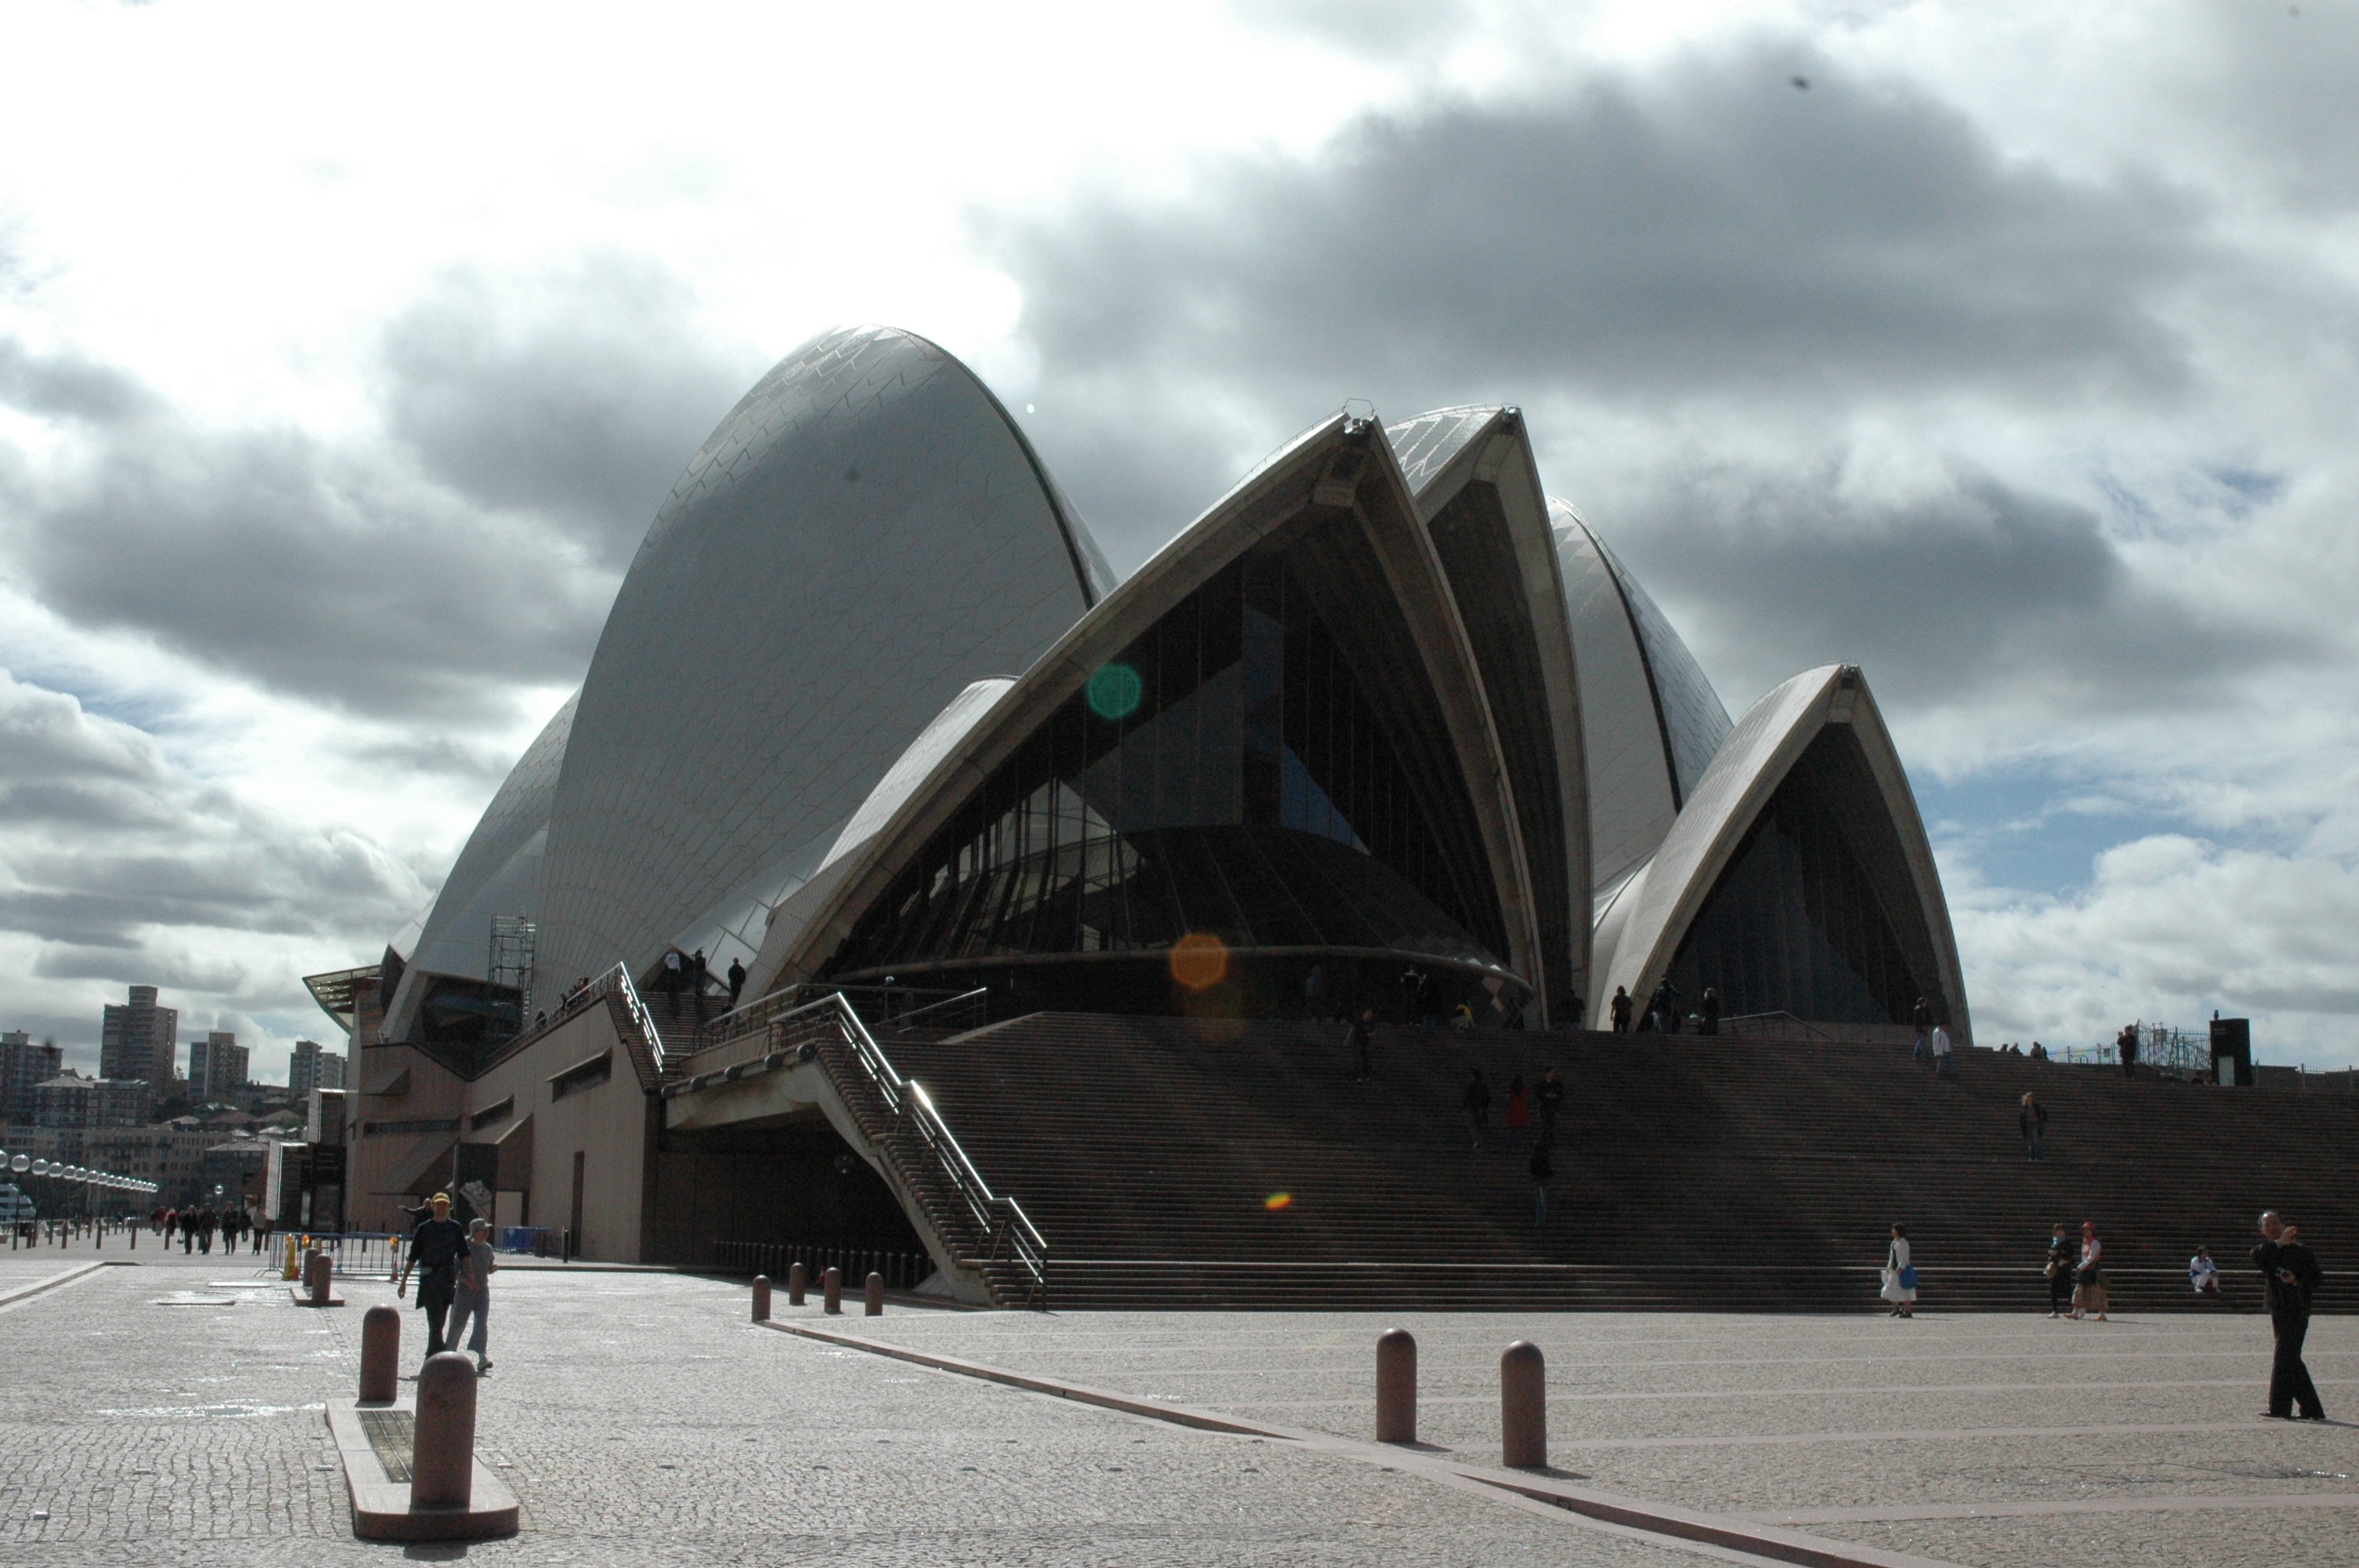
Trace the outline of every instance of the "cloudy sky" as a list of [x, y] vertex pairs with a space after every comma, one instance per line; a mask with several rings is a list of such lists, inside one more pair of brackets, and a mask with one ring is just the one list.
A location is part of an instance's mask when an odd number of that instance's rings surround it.
[[367, 960], [430, 893], [508, 764], [580, 677], [622, 568], [677, 470], [763, 368], [826, 325], [883, 319], [942, 341], [1014, 403], [1119, 568], [1129, 568], [1284, 437], [1357, 396], [1390, 417], [1476, 399], [1525, 406], [1549, 483], [1613, 540], [1682, 628], [1734, 710], [1800, 666], [1860, 661], [1892, 719], [1940, 847], [1981, 1037], [2093, 1044], [2125, 1021], [2251, 1014], [2264, 1058], [2319, 1065], [2359, 1060], [2359, 143], [2350, 121], [2359, 12], [2342, 3], [1585, 5], [1381, 0], [983, 6], [20, 5], [0, 19], [0, 1017], [94, 1064], [99, 1007], [134, 981], [161, 985], [190, 1032], [234, 1027], [274, 1076], [292, 1039], [326, 1031], [299, 976]]

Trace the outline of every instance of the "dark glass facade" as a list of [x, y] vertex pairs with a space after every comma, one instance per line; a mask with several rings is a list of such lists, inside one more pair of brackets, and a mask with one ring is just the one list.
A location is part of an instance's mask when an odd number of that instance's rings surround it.
[[1683, 1011], [1693, 1011], [1706, 986], [1718, 987], [1726, 1016], [1783, 1011], [1816, 1022], [1905, 1023], [1920, 993], [1947, 1011], [1935, 986], [1930, 947], [1899, 847], [1858, 743], [1847, 726], [1829, 726], [1797, 763], [1735, 852], [1679, 949], [1669, 971]]
[[1365, 682], [1282, 550], [1266, 547], [1220, 571], [1135, 641], [1021, 744], [866, 914], [826, 968], [832, 978], [985, 970], [1018, 959], [1033, 995], [1055, 989], [1040, 961], [1062, 955], [1085, 963], [1160, 952], [1189, 935], [1214, 936], [1244, 964], [1261, 955], [1305, 969], [1319, 959], [1403, 955], [1468, 973], [1499, 970], [1500, 923], [1486, 870], [1451, 848], [1479, 839], [1461, 804], [1422, 782], [1456, 764], [1405, 756], [1401, 730], [1376, 683]]

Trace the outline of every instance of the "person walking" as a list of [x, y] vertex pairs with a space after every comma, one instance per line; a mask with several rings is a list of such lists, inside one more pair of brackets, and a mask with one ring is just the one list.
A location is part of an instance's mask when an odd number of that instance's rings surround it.
[[179, 1222], [179, 1216], [177, 1208], [165, 1210], [162, 1224], [162, 1232], [164, 1246], [168, 1251], [174, 1239]]
[[1487, 1128], [1488, 1113], [1492, 1098], [1490, 1089], [1480, 1068], [1472, 1069], [1471, 1077], [1462, 1095], [1462, 1106], [1470, 1131], [1472, 1141], [1472, 1152], [1480, 1152]]
[[2102, 1273], [2103, 1246], [2093, 1219], [2082, 1223], [2081, 1252], [2074, 1272], [2073, 1319], [2080, 1320], [2093, 1314], [2095, 1321], [2107, 1322], [2107, 1298]]
[[1540, 1124], [1538, 1141], [1540, 1147], [1553, 1147], [1556, 1141], [1558, 1122], [1564, 1096], [1564, 1085], [1558, 1079], [1556, 1067], [1552, 1065], [1545, 1069], [1535, 1091]]
[[2045, 1108], [2038, 1104], [2033, 1094], [2027, 1091], [2021, 1097], [2018, 1120], [2019, 1130], [2027, 1148], [2027, 1159], [2037, 1161], [2043, 1159], [2042, 1142], [2048, 1118]]
[[1666, 975], [1660, 979], [1650, 999], [1650, 1012], [1656, 1032], [1664, 1034], [1679, 1033], [1679, 1020], [1677, 1007], [1677, 989]]
[[446, 1349], [445, 1320], [454, 1300], [459, 1263], [468, 1251], [468, 1233], [450, 1218], [451, 1200], [447, 1193], [437, 1192], [430, 1200], [431, 1217], [419, 1222], [413, 1231], [397, 1289], [397, 1297], [406, 1297], [412, 1270], [419, 1271], [419, 1307], [428, 1314], [427, 1357]]
[[1505, 1119], [1508, 1148], [1518, 1149], [1524, 1146], [1531, 1119], [1530, 1103], [1527, 1087], [1521, 1074], [1516, 1074], [1506, 1089]]
[[746, 972], [741, 961], [733, 956], [727, 973], [727, 979], [731, 1011], [739, 1006], [743, 989], [746, 979]]
[[684, 957], [675, 946], [668, 949], [663, 957], [662, 967], [661, 988], [670, 1009], [676, 1011], [678, 996], [684, 976]]
[[1881, 1296], [1893, 1304], [1887, 1315], [1907, 1318], [1913, 1317], [1913, 1308], [1918, 1297], [1918, 1278], [1912, 1263], [1910, 1249], [1903, 1225], [1896, 1223], [1891, 1228]]
[[1633, 1008], [1632, 1000], [1624, 987], [1618, 986], [1610, 1005], [1612, 1033], [1624, 1033], [1631, 1032]]
[[1346, 1044], [1353, 1049], [1355, 1055], [1354, 1082], [1372, 1082], [1374, 1076], [1370, 1054], [1375, 1019], [1374, 1009], [1364, 1009], [1358, 1019], [1354, 1020], [1347, 1031]]
[[1548, 1210], [1548, 1184], [1554, 1175], [1554, 1172], [1548, 1143], [1543, 1141], [1536, 1145], [1527, 1166], [1533, 1182], [1534, 1206], [1533, 1224], [1538, 1226], [1545, 1223]]
[[1700, 1035], [1718, 1036], [1723, 1007], [1722, 1001], [1716, 988], [1708, 986], [1704, 989], [1700, 1000], [1700, 1020], [1698, 1031]]
[[1931, 1047], [1935, 1076], [1954, 1076], [1955, 1070], [1951, 1043], [1944, 1026], [1937, 1024], [1931, 1033]]
[[493, 1364], [486, 1353], [489, 1280], [498, 1266], [489, 1241], [490, 1223], [478, 1217], [468, 1223], [466, 1252], [459, 1261], [449, 1329], [449, 1346], [456, 1350], [472, 1320], [472, 1334], [465, 1347], [476, 1357], [478, 1375], [490, 1371]]
[[1921, 996], [1917, 1000], [1911, 1011], [1911, 1022], [1914, 1032], [1912, 1060], [1925, 1060], [1930, 1053], [1930, 1035], [1933, 1023], [1932, 1012], [1927, 999]]
[[2260, 1216], [2261, 1242], [2253, 1249], [2251, 1259], [2263, 1276], [2265, 1300], [2272, 1323], [2274, 1351], [2266, 1416], [2274, 1419], [2292, 1419], [2298, 1404], [2300, 1420], [2325, 1421], [2320, 1396], [2301, 1356], [2313, 1297], [2324, 1276], [2310, 1249], [2298, 1239], [2298, 1227], [2286, 1224], [2273, 1209]]
[[2071, 1303], [2076, 1260], [2076, 1249], [2063, 1221], [2054, 1225], [2048, 1249], [2045, 1269], [2050, 1319], [2062, 1319]]

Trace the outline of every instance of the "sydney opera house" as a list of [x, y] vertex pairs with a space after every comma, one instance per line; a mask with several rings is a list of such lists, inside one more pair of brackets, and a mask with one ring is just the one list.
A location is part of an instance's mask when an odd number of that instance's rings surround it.
[[[751, 390], [689, 462], [630, 565], [583, 682], [515, 765], [426, 913], [369, 965], [310, 982], [356, 1047], [349, 1210], [368, 1225], [439, 1184], [478, 1182], [506, 1221], [571, 1228], [578, 1245], [617, 1259], [663, 1253], [658, 1235], [817, 1226], [814, 1216], [679, 1220], [715, 1191], [848, 1149], [871, 1168], [937, 1264], [955, 1244], [929, 1231], [920, 1176], [895, 1167], [847, 1089], [795, 1054], [741, 1044], [823, 998], [959, 998], [977, 1028], [1042, 1014], [1201, 1021], [1469, 1015], [1477, 1030], [1602, 1031], [1617, 990], [1644, 1002], [1668, 979], [1685, 1014], [1712, 989], [1724, 1015], [1890, 1028], [1923, 1001], [1962, 1040], [1967, 1009], [1947, 907], [1902, 765], [1860, 669], [1833, 665], [1792, 676], [1734, 720], [1664, 613], [1588, 522], [1547, 494], [1516, 408], [1452, 407], [1390, 424], [1338, 415], [1300, 432], [1120, 579], [1006, 408], [954, 357], [910, 333], [864, 327], [825, 334], [790, 354]], [[694, 1108], [763, 1066], [817, 1085], [734, 1119]], [[665, 1161], [734, 1125], [735, 1152], [671, 1195]], [[703, 956], [708, 979], [683, 1001], [665, 968], [669, 953]], [[746, 1140], [800, 1124], [821, 1141], [799, 1152]]]

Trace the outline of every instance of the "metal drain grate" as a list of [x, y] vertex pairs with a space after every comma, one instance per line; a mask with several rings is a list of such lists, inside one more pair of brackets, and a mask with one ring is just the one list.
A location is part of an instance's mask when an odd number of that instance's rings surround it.
[[404, 1411], [364, 1410], [358, 1412], [362, 1427], [390, 1482], [410, 1483], [414, 1441], [415, 1413]]

